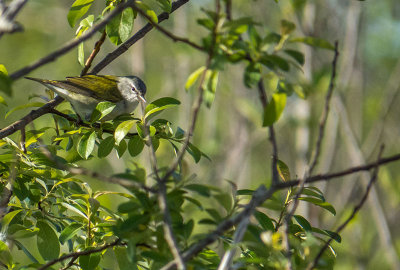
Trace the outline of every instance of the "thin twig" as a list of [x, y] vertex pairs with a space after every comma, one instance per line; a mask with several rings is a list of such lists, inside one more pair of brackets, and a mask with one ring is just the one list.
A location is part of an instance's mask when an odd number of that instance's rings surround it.
[[332, 63], [332, 70], [329, 87], [325, 98], [325, 104], [323, 113], [322, 113], [319, 125], [319, 132], [317, 140], [315, 149], [315, 153], [309, 169], [309, 174], [311, 175], [316, 165], [317, 165], [321, 149], [322, 140], [323, 140], [325, 128], [327, 120], [329, 113], [330, 106], [330, 102], [335, 85], [336, 72], [337, 66], [337, 62], [339, 54], [338, 47], [338, 41], [336, 41], [335, 44], [334, 57]]
[[[363, 165], [351, 167], [342, 171], [331, 173], [314, 175], [306, 178], [305, 183], [312, 183], [322, 181], [327, 181], [352, 174], [363, 171], [368, 171], [372, 169], [376, 166], [376, 162], [374, 162]], [[299, 185], [300, 180], [298, 179], [288, 181], [279, 183], [275, 187], [278, 191], [289, 187], [293, 187]], [[395, 154], [395, 155], [384, 158], [377, 161], [379, 166], [390, 163], [400, 160], [400, 154]]]
[[133, 9], [134, 9], [149, 21], [152, 26], [154, 27], [166, 36], [173, 40], [175, 42], [181, 42], [186, 44], [198, 50], [203, 52], [207, 52], [203, 47], [191, 41], [187, 38], [180, 37], [170, 32], [158, 24], [159, 23], [154, 22], [152, 18], [148, 15], [140, 8], [136, 5], [132, 4]]
[[305, 174], [303, 178], [299, 181], [298, 188], [293, 200], [287, 213], [284, 220], [284, 228], [283, 241], [285, 246], [287, 262], [287, 269], [290, 270], [292, 269], [291, 254], [289, 238], [289, 229], [291, 220], [299, 204], [299, 199], [305, 185], [307, 177], [311, 175], [316, 165], [319, 158], [321, 146], [324, 135], [325, 128], [327, 120], [329, 114], [330, 104], [331, 99], [334, 88], [336, 75], [337, 62], [339, 54], [338, 49], [338, 43], [336, 40], [335, 45], [335, 52], [334, 57], [332, 63], [332, 71], [330, 80], [330, 84], [326, 96], [325, 101], [324, 110], [321, 116], [319, 127], [319, 132], [317, 142], [316, 141], [315, 153], [309, 169], [307, 169]]
[[77, 258], [81, 256], [89, 255], [91, 254], [100, 252], [114, 246], [123, 245], [125, 245], [120, 242], [120, 239], [118, 239], [113, 242], [109, 244], [107, 244], [101, 247], [90, 250], [81, 251], [77, 252], [70, 253], [60, 257], [54, 260], [50, 261], [39, 268], [37, 269], [40, 270], [44, 270], [59, 262], [61, 262], [67, 259], [72, 258]]
[[[120, 45], [117, 49], [110, 53], [97, 64], [90, 72], [90, 74], [96, 74], [122, 54], [124, 53], [133, 45], [139, 40], [143, 38], [147, 33], [153, 29], [152, 24], [148, 23], [142, 28], [134, 35], [126, 41]], [[178, 9], [183, 5], [191, 0], [179, 0], [172, 3], [171, 13]], [[169, 18], [169, 13], [165, 12], [158, 15], [158, 24], [165, 20]]]
[[85, 65], [83, 69], [80, 74], [81, 76], [86, 75], [87, 72], [91, 66], [92, 63], [95, 57], [98, 53], [99, 52], [101, 47], [105, 40], [106, 36], [106, 31], [104, 30], [100, 38], [95, 44], [94, 48], [92, 51], [92, 52], [85, 63]]
[[[360, 210], [366, 201], [373, 185], [376, 182], [380, 164], [379, 163], [381, 156], [383, 152], [384, 146], [382, 145], [376, 162], [375, 163], [374, 170], [365, 192], [359, 203], [355, 206], [352, 212], [348, 218], [337, 228], [336, 233], [339, 234], [348, 224], [355, 216]], [[309, 270], [313, 269], [317, 266], [318, 262], [327, 248], [328, 248], [334, 237], [330, 237], [328, 241], [326, 241], [323, 247], [322, 247], [317, 255], [313, 261], [308, 265], [307, 270]]]
[[[269, 132], [269, 140], [271, 144], [273, 149], [272, 154], [271, 170], [272, 172], [272, 184], [274, 185], [278, 183], [279, 181], [277, 166], [278, 156], [278, 150], [277, 143], [275, 135], [275, 133], [273, 125], [268, 126]], [[264, 111], [268, 104], [268, 101], [265, 89], [263, 82], [263, 79], [260, 79], [258, 83], [259, 98], [260, 98]]]
[[216, 43], [217, 29], [219, 18], [220, 6], [220, 2], [217, 0], [216, 3], [216, 14], [218, 14], [215, 23], [214, 21], [214, 26], [212, 34], [212, 44], [210, 47], [208, 54], [208, 59], [207, 57], [205, 68], [200, 78], [199, 83], [198, 90], [197, 88], [198, 95], [192, 107], [191, 117], [188, 131], [181, 148], [177, 154], [175, 159], [169, 167], [167, 171], [161, 180], [162, 181], [166, 181], [173, 173], [177, 167], [180, 163], [185, 153], [186, 149], [190, 142], [190, 140], [193, 135], [201, 105], [203, 101], [203, 96], [204, 92], [203, 83], [206, 77], [206, 73], [210, 67], [212, 59], [214, 55], [214, 47]]
[[17, 71], [10, 75], [11, 78], [15, 80], [48, 63], [55, 60], [59, 57], [65, 54], [77, 46], [82, 42], [88, 39], [95, 34], [101, 29], [114, 17], [120, 13], [126, 8], [130, 6], [133, 1], [134, 0], [130, 0], [126, 2], [119, 5], [108, 14], [99, 23], [95, 25], [83, 34], [78, 38], [75, 38], [65, 44], [65, 45], [44, 57], [29, 65]]
[[149, 148], [150, 160], [151, 166], [157, 182], [159, 190], [157, 194], [160, 210], [163, 215], [163, 223], [164, 237], [166, 241], [177, 264], [179, 270], [186, 270], [186, 267], [179, 249], [177, 241], [173, 231], [171, 215], [170, 214], [167, 199], [167, 190], [166, 181], [161, 179], [159, 175], [158, 170], [157, 160], [154, 148], [152, 142], [149, 129], [149, 124], [145, 117], [145, 103], [141, 101], [142, 113], [143, 113], [144, 129], [145, 135], [147, 139], [147, 144]]

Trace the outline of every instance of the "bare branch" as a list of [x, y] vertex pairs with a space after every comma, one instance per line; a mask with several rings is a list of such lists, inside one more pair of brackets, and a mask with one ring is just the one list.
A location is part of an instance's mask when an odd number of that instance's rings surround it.
[[[336, 233], [339, 234], [348, 224], [355, 216], [360, 210], [366, 201], [368, 197], [370, 191], [374, 183], [376, 182], [379, 169], [379, 163], [384, 147], [382, 144], [377, 160], [375, 163], [374, 170], [365, 192], [359, 203], [355, 206], [352, 212], [348, 218], [337, 228]], [[320, 250], [319, 252], [313, 261], [313, 262], [308, 265], [307, 269], [309, 270], [314, 269], [317, 265], [319, 260], [322, 256], [325, 251], [329, 246], [333, 239], [332, 236], [324, 245]]]
[[330, 102], [334, 88], [335, 84], [336, 72], [338, 56], [339, 56], [338, 47], [338, 41], [335, 42], [334, 58], [332, 64], [332, 70], [329, 87], [326, 95], [325, 102], [324, 110], [321, 116], [320, 122], [319, 125], [319, 132], [317, 140], [315, 149], [315, 153], [309, 169], [309, 174], [311, 175], [317, 164], [321, 149], [321, 145], [324, 134], [326, 123], [329, 113], [330, 106]]
[[[333, 173], [321, 174], [316, 175], [307, 177], [304, 183], [310, 183], [322, 181], [329, 181], [335, 178], [341, 177], [363, 171], [368, 171], [372, 169], [376, 166], [376, 162], [375, 162], [353, 167], [351, 167], [345, 170]], [[278, 190], [284, 189], [289, 187], [293, 187], [298, 185], [300, 181], [299, 179], [296, 179], [284, 182], [281, 182], [274, 186]], [[400, 160], [400, 153], [395, 155], [379, 159], [377, 162], [379, 166]]]
[[64, 99], [58, 96], [41, 107], [36, 110], [33, 110], [28, 114], [24, 117], [10, 125], [0, 130], [0, 139], [10, 135], [26, 126], [29, 123], [41, 116], [50, 112], [52, 108], [60, 104]]
[[125, 245], [120, 242], [120, 239], [118, 239], [113, 242], [105, 245], [101, 247], [95, 248], [96, 249], [82, 251], [70, 253], [60, 257], [47, 263], [39, 268], [37, 269], [39, 270], [43, 270], [47, 269], [53, 265], [57, 263], [61, 262], [70, 258], [75, 258], [75, 259], [81, 256], [89, 255], [91, 254], [100, 252], [114, 246], [123, 245]]
[[[134, 35], [126, 41], [120, 45], [117, 49], [110, 53], [95, 66], [90, 72], [90, 74], [96, 74], [122, 54], [125, 52], [133, 45], [139, 40], [143, 38], [149, 31], [153, 29], [153, 26], [149, 23], [142, 28]], [[172, 3], [171, 13], [178, 9], [183, 5], [191, 0], [179, 0]], [[169, 18], [169, 13], [163, 12], [158, 17], [158, 22], [160, 23], [165, 20]]]
[[[272, 176], [272, 183], [273, 185], [278, 183], [279, 181], [277, 166], [278, 156], [278, 151], [274, 128], [272, 124], [268, 127], [269, 131], [269, 140], [271, 144], [273, 149], [271, 166]], [[268, 101], [266, 93], [263, 82], [263, 79], [260, 79], [258, 83], [258, 87], [259, 95], [264, 111], [268, 104]]]
[[120, 13], [126, 8], [130, 6], [133, 1], [134, 0], [130, 0], [126, 2], [119, 5], [108, 14], [104, 18], [102, 21], [95, 25], [83, 34], [78, 38], [75, 38], [68, 42], [62, 47], [44, 57], [29, 65], [17, 71], [10, 75], [11, 78], [15, 80], [48, 63], [55, 60], [59, 57], [65, 54], [77, 46], [82, 42], [88, 39], [96, 33], [101, 29], [114, 17]]
[[175, 42], [181, 42], [186, 44], [198, 50], [203, 52], [207, 52], [203, 47], [191, 41], [187, 38], [179, 37], [175, 35], [159, 25], [158, 23], [154, 22], [152, 18], [148, 15], [140, 8], [136, 5], [132, 4], [133, 9], [134, 9], [149, 21], [150, 24], [162, 33], [171, 39]]

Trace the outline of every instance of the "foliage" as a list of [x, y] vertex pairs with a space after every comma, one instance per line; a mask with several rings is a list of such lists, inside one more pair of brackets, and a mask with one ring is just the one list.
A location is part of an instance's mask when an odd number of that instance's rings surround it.
[[[63, 109], [42, 127], [21, 129], [21, 138], [5, 137], [0, 140], [0, 170], [2, 201], [8, 193], [6, 212], [1, 222], [0, 263], [5, 269], [37, 269], [52, 261], [56, 267], [76, 269], [107, 269], [107, 256], [113, 256], [120, 269], [159, 269], [175, 259], [165, 226], [171, 226], [176, 248], [184, 254], [226, 220], [236, 217], [257, 191], [248, 187], [240, 190], [234, 182], [229, 182], [229, 190], [205, 184], [194, 175], [189, 174], [180, 154], [185, 152], [191, 156], [194, 162], [214, 162], [200, 146], [190, 141], [196, 121], [196, 109], [192, 114], [193, 129], [185, 130], [175, 124], [176, 120], [164, 112], [178, 109], [182, 102], [175, 97], [162, 96], [130, 115], [123, 115], [111, 121], [101, 121], [116, 105], [109, 102], [100, 102], [93, 112], [90, 123], [83, 124], [76, 120], [74, 112], [70, 108]], [[279, 31], [272, 31], [251, 16], [233, 18], [218, 6], [214, 9], [203, 7], [201, 16], [196, 21], [202, 32], [201, 44], [197, 48], [208, 60], [189, 75], [184, 86], [188, 93], [196, 93], [208, 108], [212, 107], [221, 79], [221, 74], [234, 64], [241, 67], [243, 84], [248, 88], [262, 92], [263, 85], [268, 85], [269, 100], [261, 112], [262, 127], [271, 128], [278, 122], [291, 97], [307, 98], [307, 94], [299, 80], [293, 79], [305, 63], [304, 53], [296, 46], [300, 43], [334, 52], [335, 46], [323, 39], [314, 37], [299, 37], [295, 35], [296, 27], [292, 21], [281, 19]], [[236, 227], [231, 226], [218, 235], [217, 245], [202, 246], [200, 252], [190, 255], [187, 261], [188, 269], [218, 269], [225, 251], [235, 248], [240, 250], [232, 263], [233, 269], [285, 269], [290, 260], [294, 269], [304, 269], [312, 262], [328, 239], [341, 243], [341, 236], [331, 229], [315, 227], [310, 220], [299, 214], [289, 215], [290, 206], [299, 202], [313, 205], [335, 216], [335, 207], [325, 200], [323, 192], [315, 186], [297, 187], [290, 185], [281, 193], [277, 188], [272, 196], [261, 203], [253, 212], [243, 238], [236, 243]], [[172, 12], [171, 0], [152, 1], [137, 1], [111, 19], [102, 31], [114, 45], [120, 45], [130, 38], [135, 21], [142, 11], [153, 25], [158, 23], [157, 13]], [[69, 25], [77, 28], [75, 38], [80, 37], [124, 1], [118, 0], [97, 1], [89, 0], [76, 0], [66, 14]], [[87, 164], [100, 162], [114, 153], [121, 160], [128, 160], [123, 172], [106, 176], [90, 171]], [[94, 190], [79, 174], [122, 185], [118, 192], [112, 189]], [[333, 269], [336, 254], [330, 245], [316, 265], [322, 269]], [[12, 81], [5, 67], [0, 64], [0, 90], [7, 95], [12, 95]], [[278, 160], [276, 166], [280, 183], [290, 183], [290, 167], [282, 160]], [[44, 102], [32, 102], [22, 106], [10, 107], [5, 117], [18, 110], [43, 106]], [[83, 41], [78, 47], [78, 62], [86, 65]], [[135, 158], [146, 156], [149, 150], [151, 170]], [[168, 211], [160, 203], [164, 184]], [[99, 14], [91, 14], [93, 4], [102, 8]], [[274, 188], [272, 176], [264, 176], [270, 188]], [[72, 255], [64, 260], [53, 261], [67, 254]], [[169, 167], [158, 167], [157, 163], [167, 163]], [[289, 238], [290, 250], [285, 245], [285, 238]], [[116, 200], [112, 209], [106, 202]], [[19, 250], [24, 255], [15, 255], [13, 250]], [[151, 162], [153, 150], [157, 159]], [[0, 104], [8, 105], [0, 96]]]

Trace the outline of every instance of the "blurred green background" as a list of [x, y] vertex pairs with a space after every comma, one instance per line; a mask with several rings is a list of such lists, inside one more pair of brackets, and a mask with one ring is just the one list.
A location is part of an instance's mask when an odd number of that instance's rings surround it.
[[[337, 81], [317, 173], [333, 172], [375, 160], [380, 144], [385, 143], [384, 157], [400, 152], [399, 102], [400, 70], [400, 0], [375, 1], [319, 0], [282, 0], [277, 3], [271, 0], [233, 0], [233, 18], [250, 16], [260, 23], [259, 31], [279, 31], [280, 20], [285, 19], [294, 22], [297, 26], [294, 36], [314, 36], [323, 38], [331, 42], [339, 41], [340, 53]], [[247, 89], [242, 82], [244, 65], [227, 66], [220, 79], [215, 101], [210, 109], [203, 107], [193, 140], [213, 161], [202, 160], [198, 165], [187, 155], [185, 159], [187, 175], [196, 174], [196, 181], [229, 188], [228, 180], [235, 182], [239, 188], [255, 188], [270, 181], [271, 148], [267, 138], [267, 128], [261, 128], [262, 110], [256, 89]], [[400, 165], [395, 163], [381, 168], [378, 181], [362, 211], [343, 233], [341, 244], [333, 244], [338, 255], [336, 269], [400, 269], [400, 234], [399, 223]], [[167, 113], [167, 119], [172, 119], [175, 125], [187, 129], [191, 104], [195, 93], [185, 93], [184, 85], [189, 74], [205, 63], [205, 55], [179, 43], [175, 43], [153, 29], [148, 35], [106, 68], [99, 74], [137, 75], [143, 78], [148, 88], [147, 100], [151, 101], [164, 96], [171, 96], [181, 100], [182, 106]], [[303, 176], [314, 146], [325, 95], [329, 82], [333, 53], [304, 46], [299, 48], [306, 55], [306, 63], [301, 72], [294, 71], [287, 77], [294, 82], [300, 81], [307, 94], [307, 99], [303, 100], [294, 95], [290, 97], [283, 116], [276, 125], [279, 156], [289, 167], [293, 178]], [[76, 29], [70, 29], [66, 16], [73, 1], [36, 0], [28, 2], [16, 19], [24, 26], [24, 32], [3, 36], [0, 40], [0, 61], [11, 73], [55, 50], [74, 37]], [[370, 174], [362, 173], [316, 185], [324, 191], [327, 201], [334, 205], [338, 213], [335, 217], [325, 211], [301, 204], [298, 211], [310, 221], [313, 226], [333, 230], [347, 217], [364, 192]], [[199, 43], [205, 32], [196, 24], [196, 19], [204, 16], [199, 8], [213, 5], [211, 1], [192, 0], [177, 11], [162, 25], [174, 33]], [[29, 100], [34, 95], [46, 95], [42, 86], [20, 78], [14, 85], [12, 97], [5, 97], [9, 107], [0, 104], [1, 128], [21, 118], [29, 109], [14, 112], [7, 119], [3, 117], [9, 109], [38, 99]], [[77, 48], [55, 61], [32, 72], [29, 76], [52, 79], [79, 75], [81, 68], [77, 60]], [[108, 174], [121, 171], [135, 161], [149, 166], [146, 152], [134, 159], [118, 159], [115, 154], [97, 163], [90, 164], [91, 168]], [[171, 152], [170, 145], [162, 144], [157, 152], [161, 166], [169, 164]], [[116, 47], [107, 40], [95, 60], [94, 65]], [[90, 53], [99, 34], [85, 43], [86, 56]], [[36, 129], [51, 119], [51, 116], [45, 116], [33, 122]], [[104, 7], [103, 1], [97, 1], [88, 13], [96, 13]], [[140, 18], [135, 21], [134, 33], [144, 25], [145, 21]], [[104, 189], [103, 183], [91, 180], [94, 189]]]

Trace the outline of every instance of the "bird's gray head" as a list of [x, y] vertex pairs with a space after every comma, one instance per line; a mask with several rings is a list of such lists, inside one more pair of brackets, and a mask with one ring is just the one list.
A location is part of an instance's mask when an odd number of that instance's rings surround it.
[[[138, 77], [136, 76], [122, 76], [124, 77], [119, 77], [119, 87], [122, 95], [124, 95], [123, 91], [124, 92], [126, 93], [125, 91], [132, 93], [133, 91], [135, 97], [137, 96], [144, 100], [144, 97], [147, 91], [145, 83]], [[131, 93], [127, 95], [131, 96]]]

